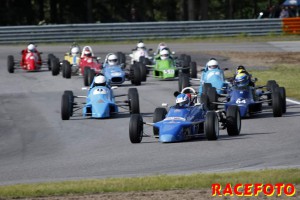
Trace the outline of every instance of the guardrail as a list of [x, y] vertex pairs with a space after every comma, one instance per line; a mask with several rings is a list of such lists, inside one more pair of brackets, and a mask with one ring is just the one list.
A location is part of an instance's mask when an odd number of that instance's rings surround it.
[[114, 41], [129, 40], [161, 38], [172, 38], [195, 37], [236, 36], [240, 35], [257, 36], [275, 34], [282, 34], [283, 32], [281, 19], [251, 19], [249, 20], [220, 20], [198, 21], [161, 22], [126, 23], [114, 23], [78, 24], [51, 25], [31, 26], [12, 26], [0, 27], [0, 44], [7, 44], [26, 43], [31, 42], [40, 43], [85, 41], [105, 41], [110, 40]]

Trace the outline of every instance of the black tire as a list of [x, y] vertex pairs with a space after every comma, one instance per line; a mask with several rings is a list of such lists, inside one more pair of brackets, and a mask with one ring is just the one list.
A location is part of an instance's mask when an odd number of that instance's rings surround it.
[[[65, 66], [64, 72], [65, 70], [65, 78], [70, 79], [71, 77], [72, 72], [71, 65], [72, 64], [68, 63], [70, 62], [65, 60], [63, 61], [63, 65]], [[65, 61], [65, 64], [64, 62]]]
[[143, 56], [142, 55], [139, 59], [139, 62], [145, 65], [149, 65], [150, 63], [149, 59]]
[[66, 75], [65, 71], [65, 67], [64, 60], [61, 66], [61, 73], [63, 78], [67, 77], [66, 76], [65, 73]]
[[240, 114], [239, 107], [234, 105], [232, 105], [228, 107], [226, 114], [226, 122], [227, 132], [229, 136], [236, 136], [240, 134], [241, 126], [241, 118]]
[[61, 116], [62, 120], [69, 120], [71, 115], [71, 108], [70, 99], [69, 95], [65, 94], [62, 95], [61, 106]]
[[217, 115], [214, 111], [210, 111], [206, 113], [206, 116], [204, 124], [204, 131], [207, 139], [210, 140], [217, 140], [219, 135], [219, 123]]
[[140, 113], [139, 98], [138, 92], [136, 88], [129, 88], [128, 91], [128, 98], [130, 114], [138, 114]]
[[140, 68], [136, 65], [132, 65], [130, 71], [131, 83], [137, 86], [137, 85], [141, 85], [141, 80], [142, 80]]
[[70, 116], [73, 116], [73, 111], [74, 99], [74, 95], [72, 91], [68, 90], [67, 90], [63, 92], [65, 93], [64, 94], [68, 96], [69, 97], [70, 107], [71, 108], [70, 112]]
[[278, 89], [281, 95], [282, 99], [282, 113], [286, 113], [286, 91], [284, 87], [279, 87], [279, 89]]
[[211, 88], [212, 88], [212, 84], [210, 83], [204, 83], [202, 87], [204, 87], [202, 89], [202, 93], [207, 93], [210, 87]]
[[9, 55], [7, 59], [7, 68], [9, 73], [14, 73], [14, 57], [11, 55]]
[[188, 75], [184, 74], [180, 74], [178, 84], [179, 82], [179, 88], [178, 88], [180, 92], [183, 88], [188, 87], [190, 86], [189, 78], [190, 79]]
[[89, 86], [89, 79], [88, 74], [89, 76], [89, 71], [92, 70], [88, 67], [84, 67], [83, 79], [84, 81], [84, 86]]
[[216, 88], [214, 87], [212, 87], [208, 89], [207, 95], [209, 99], [210, 104], [209, 109], [210, 110], [216, 110], [218, 109], [218, 105], [216, 104], [211, 103], [213, 102], [217, 102], [218, 100], [218, 95], [216, 91]]
[[51, 60], [55, 58], [56, 57], [52, 54], [48, 54], [48, 60], [47, 61], [48, 69], [50, 72], [52, 68], [51, 67]]
[[204, 109], [206, 110], [210, 110], [210, 102], [207, 94], [203, 93], [202, 93], [200, 97], [200, 100], [203, 105]]
[[90, 86], [92, 83], [95, 76], [95, 71], [89, 67], [84, 67], [84, 86]]
[[186, 61], [188, 64], [189, 66], [191, 62], [191, 56], [190, 55], [186, 55], [185, 57]]
[[121, 52], [117, 52], [116, 54], [118, 58], [118, 63], [120, 64], [124, 64], [125, 66], [126, 62], [126, 58], [125, 54], [124, 54]]
[[141, 76], [141, 81], [144, 82], [146, 81], [147, 77], [147, 68], [143, 63], [139, 62], [135, 64], [140, 68]]
[[191, 78], [197, 78], [197, 66], [196, 62], [191, 62], [190, 64]]
[[129, 125], [129, 136], [131, 143], [140, 143], [142, 141], [143, 135], [143, 120], [141, 115], [139, 114], [133, 114], [132, 116], [131, 114]]
[[54, 76], [58, 75], [60, 70], [60, 66], [58, 58], [54, 58], [50, 60], [51, 64], [51, 69], [53, 77]]
[[[167, 114], [167, 110], [164, 108], [158, 107], [160, 108], [156, 108], [153, 115], [153, 123], [155, 123], [159, 121], [161, 121], [166, 118], [165, 117]], [[159, 129], [155, 127], [153, 127], [153, 132], [155, 136], [158, 136], [159, 134]]]
[[283, 112], [282, 107], [283, 109], [283, 101], [280, 91], [278, 86], [277, 89], [276, 87], [272, 93], [272, 104], [273, 116], [276, 117], [281, 117]]

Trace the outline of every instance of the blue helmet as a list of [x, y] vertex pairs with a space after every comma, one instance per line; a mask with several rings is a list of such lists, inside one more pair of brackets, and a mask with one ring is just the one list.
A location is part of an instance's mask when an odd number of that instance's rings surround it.
[[239, 73], [241, 74], [237, 74], [235, 78], [235, 82], [238, 87], [243, 87], [249, 85], [249, 75], [248, 75], [245, 73]]
[[181, 106], [189, 104], [190, 100], [190, 99], [187, 94], [184, 94], [183, 93], [179, 94], [176, 98], [176, 105], [177, 103], [180, 107]]

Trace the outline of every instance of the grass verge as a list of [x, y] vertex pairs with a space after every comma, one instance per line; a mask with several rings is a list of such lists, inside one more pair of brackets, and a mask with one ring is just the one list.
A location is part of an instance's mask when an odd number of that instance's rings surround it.
[[118, 192], [141, 191], [169, 190], [178, 189], [209, 189], [213, 183], [218, 183], [224, 186], [227, 183], [235, 184], [240, 183], [262, 183], [264, 184], [269, 183], [274, 184], [279, 183], [292, 183], [297, 185], [300, 184], [300, 169], [267, 169], [269, 170], [248, 171], [225, 173], [218, 173], [183, 175], [174, 176], [162, 175], [145, 177], [125, 178], [114, 178], [91, 180], [68, 181], [60, 182], [41, 183], [33, 184], [20, 184], [8, 186], [0, 186], [0, 198], [21, 198], [44, 197], [55, 196], [78, 195], [96, 194], [108, 192]]

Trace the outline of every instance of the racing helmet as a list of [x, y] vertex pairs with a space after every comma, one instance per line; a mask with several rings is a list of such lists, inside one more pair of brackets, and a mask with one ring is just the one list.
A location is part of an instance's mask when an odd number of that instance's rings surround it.
[[210, 70], [215, 69], [219, 67], [218, 64], [219, 63], [215, 60], [214, 59], [210, 60], [207, 64], [208, 70]]
[[72, 47], [71, 52], [72, 56], [78, 55], [80, 50], [79, 49], [78, 47]]
[[237, 74], [243, 70], [246, 71], [245, 67], [241, 65], [239, 65], [236, 69], [236, 74]]
[[91, 51], [87, 48], [84, 50], [84, 56], [91, 57], [92, 55]]
[[106, 86], [106, 80], [105, 76], [101, 75], [97, 76], [94, 78], [94, 86]]
[[111, 65], [116, 65], [118, 60], [117, 56], [114, 54], [112, 54], [108, 56], [107, 61], [108, 59], [108, 64]]
[[27, 48], [28, 52], [34, 52], [35, 50], [35, 45], [33, 44], [29, 44]]
[[161, 60], [165, 60], [169, 58], [169, 51], [166, 49], [164, 49], [160, 51], [160, 56]]
[[143, 42], [139, 42], [137, 45], [137, 48], [145, 48], [145, 44]]
[[179, 94], [176, 98], [176, 104], [180, 106], [186, 105], [190, 103], [190, 99], [188, 95], [183, 93]]
[[236, 86], [240, 87], [244, 87], [248, 85], [249, 85], [249, 75], [248, 75], [245, 73], [239, 73], [241, 74], [237, 74], [235, 78], [235, 82]]

